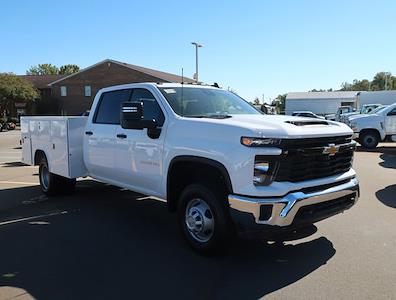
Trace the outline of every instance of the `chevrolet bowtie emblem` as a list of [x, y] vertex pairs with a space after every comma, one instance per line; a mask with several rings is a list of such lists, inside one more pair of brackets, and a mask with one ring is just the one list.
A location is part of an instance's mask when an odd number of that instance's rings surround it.
[[328, 155], [332, 156], [339, 152], [339, 146], [337, 146], [334, 144], [329, 144], [328, 147], [324, 147], [323, 152], [323, 154], [330, 154]]

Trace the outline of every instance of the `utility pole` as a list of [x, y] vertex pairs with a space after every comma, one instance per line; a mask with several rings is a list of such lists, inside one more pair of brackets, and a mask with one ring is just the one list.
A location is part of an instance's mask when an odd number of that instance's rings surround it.
[[198, 48], [204, 47], [196, 42], [191, 42], [191, 44], [195, 46], [196, 54], [196, 71], [194, 77], [194, 78], [196, 82], [197, 84], [199, 79], [198, 68]]

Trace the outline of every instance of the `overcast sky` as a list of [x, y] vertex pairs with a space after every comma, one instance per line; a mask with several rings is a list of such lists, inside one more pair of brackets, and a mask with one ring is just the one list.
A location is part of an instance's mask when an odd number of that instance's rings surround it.
[[178, 74], [183, 66], [185, 76], [192, 77], [195, 70], [195, 52], [191, 42], [196, 41], [204, 45], [200, 50], [200, 80], [209, 83], [217, 82], [225, 88], [230, 87], [249, 100], [264, 95], [266, 102], [280, 94], [292, 91], [305, 91], [315, 88], [339, 88], [342, 82], [372, 77], [377, 71], [389, 71], [396, 74], [396, 1], [389, 0], [377, 1], [278, 1], [115, 1], [14, 1], [1, 1], [0, 8], [0, 72], [13, 72], [22, 75], [32, 65], [43, 63], [52, 63], [59, 66], [63, 64], [72, 63], [85, 67], [107, 58]]

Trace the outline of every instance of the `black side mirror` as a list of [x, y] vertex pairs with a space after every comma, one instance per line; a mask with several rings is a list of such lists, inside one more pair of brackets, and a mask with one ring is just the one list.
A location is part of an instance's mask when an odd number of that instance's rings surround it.
[[157, 127], [157, 121], [153, 119], [151, 120], [144, 120], [144, 111], [143, 102], [124, 102], [121, 106], [121, 124], [122, 128], [127, 129], [145, 129], [143, 128], [153, 129]]

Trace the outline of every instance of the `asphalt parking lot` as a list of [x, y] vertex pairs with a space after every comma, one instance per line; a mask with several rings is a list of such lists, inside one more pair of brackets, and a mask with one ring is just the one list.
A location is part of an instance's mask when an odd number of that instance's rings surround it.
[[225, 256], [208, 258], [197, 255], [184, 244], [178, 231], [175, 216], [168, 214], [164, 203], [88, 179], [79, 181], [75, 195], [49, 199], [42, 195], [38, 186], [38, 168], [20, 164], [19, 131], [0, 132], [0, 299], [139, 299], [143, 298], [212, 299], [257, 299], [263, 297], [274, 299], [396, 299], [396, 144], [382, 144], [374, 151], [366, 152], [358, 148], [354, 163], [361, 185], [361, 197], [357, 205], [345, 213], [318, 223], [299, 240], [296, 235], [282, 245], [260, 241], [237, 241]]

